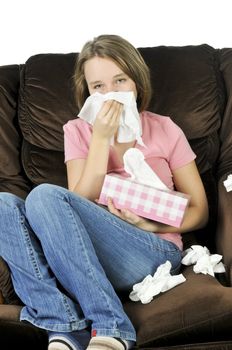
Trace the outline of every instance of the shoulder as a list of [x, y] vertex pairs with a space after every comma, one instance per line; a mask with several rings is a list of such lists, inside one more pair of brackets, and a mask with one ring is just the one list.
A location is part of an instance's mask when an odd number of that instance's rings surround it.
[[166, 124], [173, 123], [170, 117], [168, 116], [161, 115], [153, 112], [147, 111], [142, 111], [140, 115], [142, 119], [145, 123], [149, 123], [151, 126], [154, 125], [160, 125], [161, 127], [165, 127]]
[[81, 118], [78, 118], [70, 120], [65, 124], [63, 125], [63, 129], [66, 130], [72, 129], [83, 128], [87, 127], [87, 123], [82, 119]]
[[81, 118], [75, 118], [77, 119], [70, 120], [65, 124], [63, 126], [64, 135], [67, 136], [72, 135], [74, 136], [78, 134], [79, 135], [85, 138], [91, 137], [90, 136], [92, 131], [92, 126]]
[[89, 141], [91, 137], [91, 126], [80, 118], [75, 118], [77, 119], [70, 120], [65, 124], [63, 125], [64, 135], [65, 163], [69, 160], [81, 158], [86, 158], [88, 151], [89, 145]]

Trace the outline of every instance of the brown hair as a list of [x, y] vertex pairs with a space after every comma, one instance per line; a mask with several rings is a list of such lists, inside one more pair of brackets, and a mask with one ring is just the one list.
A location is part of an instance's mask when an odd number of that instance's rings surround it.
[[151, 96], [151, 86], [149, 69], [139, 51], [131, 44], [126, 40], [119, 36], [115, 35], [101, 35], [87, 42], [78, 56], [75, 69], [74, 79], [76, 90], [76, 96], [78, 108], [81, 109], [86, 99], [89, 95], [89, 93], [84, 73], [84, 66], [86, 61], [96, 56], [104, 58], [108, 58], [115, 62], [125, 74], [126, 74], [135, 82], [138, 94], [137, 99], [137, 104], [139, 112], [140, 112], [148, 108]]

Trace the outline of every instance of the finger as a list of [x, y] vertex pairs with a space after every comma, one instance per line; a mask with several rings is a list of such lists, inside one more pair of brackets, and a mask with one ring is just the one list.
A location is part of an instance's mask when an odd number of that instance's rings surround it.
[[127, 221], [133, 224], [135, 224], [141, 220], [141, 218], [139, 216], [132, 212], [127, 209], [122, 209], [121, 212], [125, 219]]
[[104, 118], [108, 120], [110, 123], [115, 124], [113, 123], [118, 122], [119, 117], [121, 116], [122, 110], [122, 104], [114, 100], [109, 100], [110, 103], [106, 106], [109, 107], [106, 112], [104, 116]]
[[99, 111], [97, 116], [100, 120], [102, 118], [104, 119], [109, 113], [111, 109], [113, 104], [113, 100], [108, 100], [104, 102], [103, 102], [102, 106]]
[[123, 106], [119, 104], [113, 108], [110, 112], [111, 113], [108, 117], [108, 123], [109, 127], [110, 127], [115, 130], [119, 128], [122, 112], [122, 110]]
[[123, 105], [121, 103], [117, 103], [117, 104], [114, 108], [114, 110], [111, 117], [111, 123], [114, 124], [119, 124], [123, 109]]
[[113, 214], [119, 217], [121, 217], [120, 211], [116, 209], [113, 203], [112, 197], [111, 199], [110, 196], [107, 200], [107, 203], [109, 211]]

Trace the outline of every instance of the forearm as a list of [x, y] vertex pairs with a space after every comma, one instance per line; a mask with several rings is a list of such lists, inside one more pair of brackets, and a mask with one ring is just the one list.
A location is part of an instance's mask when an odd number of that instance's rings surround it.
[[89, 151], [85, 166], [83, 170], [80, 178], [73, 191], [84, 197], [94, 201], [94, 200], [99, 198], [100, 192], [103, 184], [104, 178], [107, 172], [107, 166], [109, 154], [110, 145], [109, 140], [104, 139], [100, 139], [93, 136], [91, 140], [90, 145]]
[[145, 230], [153, 232], [166, 233], [175, 233], [177, 232], [182, 233], [194, 230], [196, 230], [202, 227], [207, 223], [208, 217], [208, 211], [207, 207], [199, 209], [198, 207], [189, 207], [186, 211], [183, 221], [180, 227], [176, 227], [149, 220], [144, 221], [146, 222], [141, 223], [141, 227]]

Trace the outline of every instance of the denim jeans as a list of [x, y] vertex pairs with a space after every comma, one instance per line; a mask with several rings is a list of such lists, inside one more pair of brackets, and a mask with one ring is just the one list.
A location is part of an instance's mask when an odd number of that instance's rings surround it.
[[104, 208], [61, 187], [44, 183], [32, 190], [25, 201], [9, 193], [0, 193], [0, 254], [7, 262], [11, 270], [14, 287], [16, 292], [25, 305], [21, 312], [21, 320], [26, 320], [39, 327], [49, 330], [66, 332], [91, 326], [93, 334], [114, 336], [129, 340], [136, 340], [135, 330], [124, 310], [117, 293], [121, 291], [131, 291], [133, 284], [140, 282], [148, 274], [153, 274], [159, 265], [169, 260], [172, 264], [173, 273], [177, 272], [181, 263], [181, 251], [172, 243], [159, 237], [155, 234], [140, 229], [122, 220], [109, 212]]

